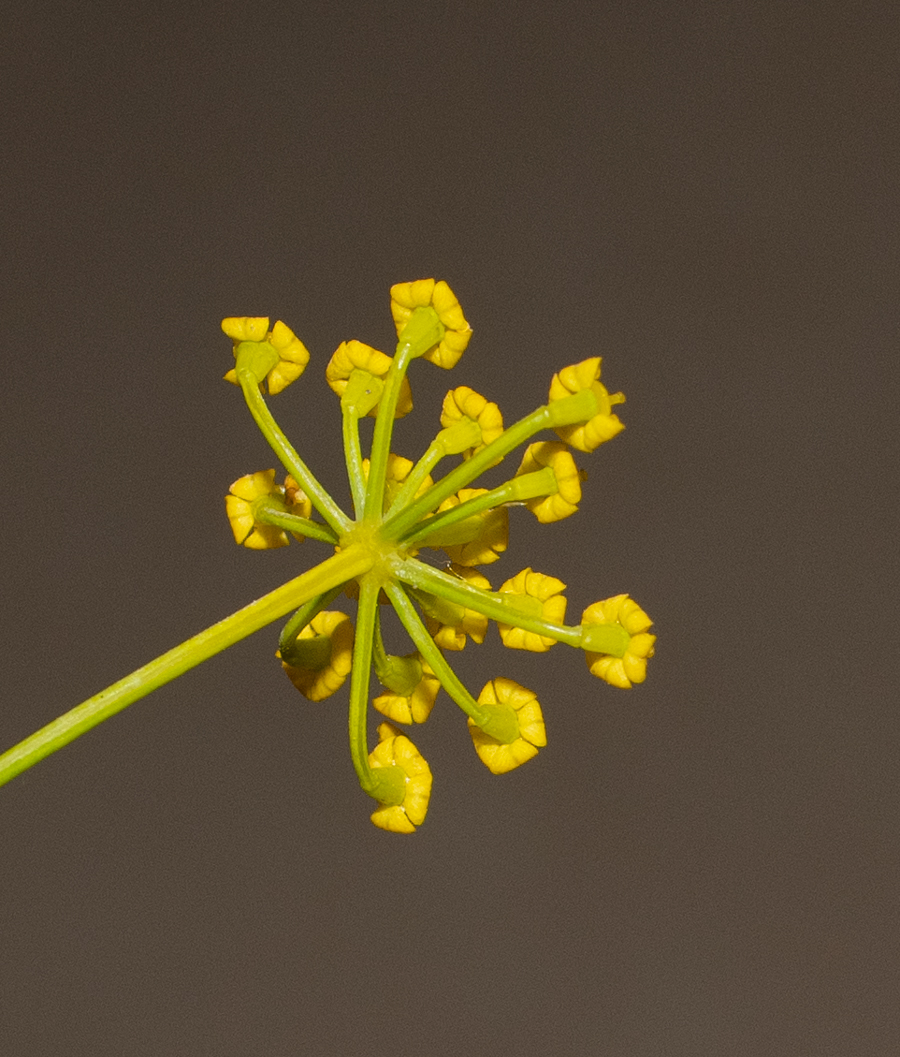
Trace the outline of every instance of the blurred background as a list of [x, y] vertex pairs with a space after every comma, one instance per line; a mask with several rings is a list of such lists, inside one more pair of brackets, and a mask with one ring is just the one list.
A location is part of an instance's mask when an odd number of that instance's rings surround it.
[[397, 426], [395, 449], [416, 458], [434, 434], [445, 389], [467, 384], [500, 404], [508, 423], [542, 403], [554, 369], [599, 354], [607, 386], [625, 391], [624, 434], [580, 461], [589, 474], [578, 516], [546, 528], [514, 509], [508, 554], [487, 572], [495, 586], [528, 565], [566, 581], [572, 622], [591, 601], [629, 591], [655, 620], [660, 643], [643, 686], [620, 692], [591, 677], [580, 655], [561, 644], [544, 656], [503, 649], [495, 632], [454, 659], [470, 690], [504, 674], [538, 692], [550, 741], [534, 762], [494, 778], [475, 757], [460, 713], [445, 695], [414, 738], [436, 774], [429, 818], [412, 838], [376, 831], [346, 751], [346, 690], [316, 706], [297, 695], [274, 660], [276, 625], [136, 704], [0, 791], [0, 1038], [15, 1057], [362, 1055], [876, 1055], [900, 1052], [898, 865], [898, 664], [893, 601], [898, 582], [896, 409], [898, 405], [897, 10], [887, 3], [438, 3], [53, 4], [36, 0], [5, 19], [3, 71], [2, 466], [1, 748], [327, 555], [319, 543], [258, 554], [234, 547], [221, 500], [234, 478], [276, 464], [234, 388], [220, 381], [233, 359], [219, 319], [242, 313], [284, 319], [313, 351], [310, 369], [271, 406], [313, 470], [346, 502], [337, 402], [322, 378], [330, 353], [348, 337], [393, 351], [388, 286], [428, 275], [449, 281], [475, 332], [452, 374], [418, 362], [410, 376], [417, 409]]

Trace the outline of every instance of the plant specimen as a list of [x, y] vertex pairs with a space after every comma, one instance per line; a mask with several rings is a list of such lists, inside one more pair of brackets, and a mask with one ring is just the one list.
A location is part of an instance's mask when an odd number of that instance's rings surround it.
[[[621, 393], [610, 394], [600, 380], [600, 356], [561, 369], [551, 380], [547, 403], [507, 428], [497, 405], [464, 385], [449, 391], [443, 403], [441, 429], [416, 463], [390, 452], [393, 423], [413, 408], [407, 369], [419, 357], [447, 370], [457, 365], [472, 334], [458, 301], [445, 282], [426, 279], [391, 287], [391, 310], [399, 337], [393, 358], [355, 339], [341, 344], [326, 368], [326, 379], [340, 399], [343, 443], [353, 505], [352, 517], [342, 510], [310, 470], [275, 420], [266, 401], [302, 376], [310, 357], [306, 347], [284, 323], [256, 317], [229, 317], [221, 325], [233, 344], [235, 364], [224, 378], [240, 387], [251, 414], [287, 473], [280, 482], [273, 468], [249, 474], [234, 482], [226, 499], [226, 511], [236, 542], [248, 549], [269, 549], [307, 538], [331, 546], [332, 555], [299, 576], [171, 650], [71, 710], [0, 756], [0, 785], [133, 702], [248, 635], [292, 612], [279, 639], [278, 657], [292, 684], [312, 702], [328, 698], [349, 678], [350, 755], [363, 791], [377, 802], [371, 821], [384, 830], [409, 833], [424, 821], [432, 785], [431, 768], [400, 727], [426, 721], [441, 687], [465, 714], [476, 753], [494, 774], [507, 772], [529, 760], [547, 743], [538, 695], [506, 677], [493, 677], [475, 699], [453, 671], [446, 655], [482, 640], [492, 619], [506, 647], [544, 653], [559, 642], [583, 651], [592, 674], [619, 688], [643, 682], [655, 642], [650, 618], [624, 593], [589, 605], [576, 626], [565, 625], [564, 583], [528, 567], [493, 590], [483, 571], [507, 548], [509, 505], [525, 505], [541, 523], [552, 523], [577, 512], [583, 479], [571, 450], [589, 453], [624, 429], [613, 409], [625, 399]], [[495, 488], [472, 487], [483, 473], [546, 430], [556, 438], [529, 442], [512, 477]], [[415, 648], [405, 655], [388, 654], [382, 635], [381, 606], [392, 606]], [[372, 672], [383, 689], [370, 703], [387, 718], [378, 727], [379, 744], [369, 751], [366, 726]], [[368, 459], [362, 453], [360, 419], [375, 418]], [[356, 600], [356, 621], [332, 606], [341, 594]], [[443, 568], [419, 558], [422, 549], [443, 552]], [[437, 465], [453, 456], [457, 465], [435, 480]]]

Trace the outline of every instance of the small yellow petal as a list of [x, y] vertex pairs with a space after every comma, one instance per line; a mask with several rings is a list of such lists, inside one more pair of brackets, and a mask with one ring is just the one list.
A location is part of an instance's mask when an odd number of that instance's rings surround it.
[[269, 321], [269, 317], [248, 317], [228, 317], [222, 320], [221, 327], [224, 333], [235, 342], [250, 341], [261, 342], [266, 339]]

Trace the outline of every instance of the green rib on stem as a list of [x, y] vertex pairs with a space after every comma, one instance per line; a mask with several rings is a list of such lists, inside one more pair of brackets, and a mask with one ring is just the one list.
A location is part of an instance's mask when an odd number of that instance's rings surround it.
[[56, 719], [0, 756], [0, 786], [100, 723], [161, 686], [284, 615], [302, 604], [367, 571], [375, 560], [368, 548], [360, 545], [349, 547], [150, 662]]

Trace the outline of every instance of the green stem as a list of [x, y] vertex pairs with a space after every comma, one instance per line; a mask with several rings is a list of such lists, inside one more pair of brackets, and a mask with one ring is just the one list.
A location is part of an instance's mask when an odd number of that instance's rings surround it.
[[378, 408], [371, 448], [369, 472], [365, 493], [364, 518], [371, 522], [380, 520], [383, 514], [384, 495], [394, 418], [402, 384], [411, 358], [411, 349], [407, 346], [399, 347], [388, 371]]
[[322, 595], [314, 597], [299, 607], [282, 629], [279, 640], [279, 652], [284, 656], [296, 640], [298, 635], [312, 620], [317, 614], [327, 607], [342, 590], [344, 586], [341, 584]]
[[425, 661], [431, 668], [448, 694], [467, 716], [471, 717], [479, 726], [487, 720], [487, 713], [481, 710], [475, 700], [462, 683], [437, 646], [405, 591], [399, 584], [389, 584], [385, 589], [404, 627]]
[[353, 500], [355, 516], [357, 520], [362, 516], [365, 504], [365, 481], [359, 433], [359, 416], [353, 411], [346, 408], [342, 405], [342, 426], [345, 460], [348, 472], [349, 483]]
[[332, 544], [337, 544], [338, 540], [331, 529], [301, 516], [288, 513], [283, 507], [283, 500], [274, 500], [267, 495], [253, 502], [253, 517], [261, 523], [272, 525], [303, 537], [315, 539]]
[[433, 517], [427, 518], [416, 526], [402, 541], [408, 546], [423, 541], [427, 544], [432, 535], [482, 512], [510, 502], [522, 502], [528, 499], [555, 494], [558, 490], [558, 484], [552, 468], [547, 468], [514, 478], [502, 485]]
[[618, 623], [605, 624], [601, 623], [572, 626], [558, 625], [530, 615], [517, 604], [529, 600], [540, 606], [539, 600], [512, 594], [486, 592], [415, 559], [406, 559], [395, 568], [397, 578], [408, 585], [471, 609], [500, 623], [521, 628], [583, 650], [619, 657], [624, 657], [632, 637], [625, 627]]
[[459, 454], [481, 442], [481, 429], [473, 419], [464, 418], [441, 431], [409, 474], [402, 487], [392, 503], [387, 515], [390, 516], [411, 501], [429, 474], [441, 459], [450, 454]]
[[257, 378], [250, 370], [238, 369], [237, 374], [247, 405], [258, 427], [284, 466], [308, 495], [313, 505], [338, 536], [344, 534], [352, 523], [341, 510], [305, 464], [273, 418], [260, 392]]
[[438, 507], [443, 500], [454, 494], [461, 488], [470, 485], [479, 476], [525, 440], [546, 427], [545, 417], [541, 415], [542, 407], [507, 430], [493, 442], [471, 458], [463, 462], [402, 511], [386, 521], [383, 532], [389, 538], [401, 538], [419, 521]]
[[369, 549], [362, 546], [351, 546], [179, 645], [85, 701], [27, 738], [0, 756], [0, 786], [108, 718], [149, 693], [306, 602], [363, 573], [372, 567], [374, 559]]
[[478, 453], [462, 463], [406, 508], [385, 522], [382, 534], [387, 538], [400, 539], [419, 521], [438, 507], [443, 500], [475, 481], [480, 474], [500, 461], [519, 445], [540, 431], [575, 421], [586, 420], [592, 416], [591, 408], [596, 406], [596, 399], [590, 390], [585, 390], [539, 408], [507, 429], [497, 438]]
[[378, 594], [380, 589], [378, 583], [368, 576], [360, 580], [360, 588], [352, 664], [348, 726], [350, 743], [351, 758], [362, 789], [370, 795], [375, 786], [373, 771], [368, 759], [366, 720]]

